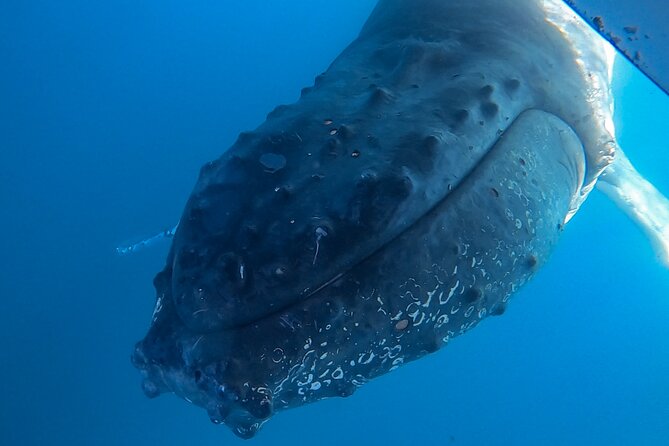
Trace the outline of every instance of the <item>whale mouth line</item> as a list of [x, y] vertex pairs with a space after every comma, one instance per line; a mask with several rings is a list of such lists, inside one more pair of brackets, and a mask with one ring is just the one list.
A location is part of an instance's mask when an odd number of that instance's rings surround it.
[[314, 289], [307, 292], [302, 300], [294, 302], [287, 306], [272, 313], [263, 316], [259, 320], [270, 317], [274, 314], [279, 314], [299, 303], [311, 298], [316, 294], [334, 283], [346, 274], [372, 257], [380, 251], [390, 246], [395, 242], [403, 235], [410, 231], [437, 208], [458, 193], [468, 178], [476, 172], [504, 136], [504, 134], [523, 113], [533, 109], [529, 108], [522, 111], [506, 123], [506, 127], [495, 138], [482, 153], [480, 157], [472, 166], [470, 170], [466, 172], [452, 188], [446, 191], [445, 195], [438, 199], [412, 222], [387, 240], [379, 245], [368, 253], [360, 258], [348, 267], [343, 269], [331, 278], [321, 283]]
[[[298, 306], [303, 305], [305, 301], [320, 298], [315, 296], [342, 278], [351, 271], [363, 264], [378, 253], [392, 245], [401, 237], [421, 223], [421, 221], [443, 205], [448, 200], [461, 192], [463, 185], [471, 175], [475, 174], [478, 169], [490, 155], [494, 148], [502, 139], [505, 133], [522, 114], [532, 108], [521, 111], [512, 119], [507, 122], [505, 128], [491, 142], [471, 168], [462, 176], [452, 188], [446, 191], [445, 195], [438, 199], [412, 222], [391, 237], [345, 267], [328, 279], [321, 282], [312, 289], [305, 288], [300, 298], [272, 311], [238, 325], [225, 328], [221, 331], [244, 329], [260, 322], [280, 315]], [[217, 332], [222, 330], [212, 330]]]
[[[462, 172], [442, 188], [442, 196], [424, 206], [421, 213], [416, 212], [403, 226], [390, 224], [379, 228], [381, 233], [385, 232], [384, 237], [378, 237], [366, 246], [353, 245], [348, 261], [318, 265], [323, 270], [311, 283], [307, 282], [302, 286], [288, 290], [290, 294], [278, 284], [263, 290], [266, 295], [293, 296], [287, 300], [275, 299], [273, 307], [228, 324], [204, 326], [191, 325], [189, 318], [196, 319], [209, 312], [221, 314], [232, 310], [221, 305], [207, 305], [194, 308], [192, 313], [180, 314], [182, 322], [196, 332], [207, 333], [241, 329], [284, 313], [299, 306], [312, 299], [322, 291], [331, 286], [362, 265], [371, 266], [375, 265], [373, 258], [393, 246], [401, 238], [428, 219], [434, 218], [444, 211], [451, 199], [468, 193], [472, 188], [476, 189], [478, 179], [471, 176], [486, 175], [484, 167], [496, 159], [508, 156], [503, 152], [496, 152], [496, 147], [502, 145], [508, 146], [508, 140], [515, 145], [532, 145], [533, 141], [523, 132], [513, 131], [514, 127], [525, 126], [518, 121], [525, 122], [528, 114], [537, 117], [536, 113], [542, 114], [538, 121], [539, 129], [545, 123], [545, 129], [555, 126], [555, 121], [560, 121], [562, 125], [560, 135], [553, 137], [551, 144], [565, 148], [564, 133], [570, 133], [574, 130], [554, 114], [538, 108], [529, 107], [520, 111], [503, 124], [503, 128], [493, 136], [486, 145], [480, 145], [476, 155]], [[555, 160], [560, 170], [570, 178], [574, 177], [578, 182], [572, 190], [571, 203], [577, 199], [583, 186], [583, 167], [574, 158], [575, 150], [580, 152], [579, 159], [583, 159], [583, 146], [580, 138], [576, 137], [579, 148], [573, 147], [566, 152], [560, 150], [561, 155]], [[458, 150], [463, 143], [445, 144], [444, 150]], [[413, 200], [421, 198], [417, 196], [406, 201], [410, 208]], [[363, 240], [369, 240], [370, 235], [362, 234]], [[495, 194], [499, 193], [494, 187], [490, 192]], [[560, 222], [562, 227], [566, 223], [566, 219]], [[177, 257], [172, 261], [175, 266]]]
[[[476, 162], [472, 164], [471, 169], [464, 174], [453, 188], [447, 191], [445, 195], [435, 202], [411, 223], [383, 243], [378, 246], [366, 255], [360, 258], [348, 267], [343, 269], [331, 278], [321, 283], [314, 289], [307, 292], [302, 300], [294, 302], [275, 312], [264, 316], [258, 320], [264, 319], [283, 312], [299, 304], [305, 300], [313, 298], [316, 294], [333, 284], [349, 272], [365, 262], [380, 251], [395, 243], [398, 239], [418, 225], [421, 221], [443, 205], [447, 201], [460, 193], [468, 178], [476, 173], [479, 168], [484, 164], [495, 148], [504, 138], [506, 133], [521, 116], [528, 112], [537, 111], [554, 115], [537, 108], [528, 108], [519, 112], [514, 118], [509, 120], [504, 128], [489, 145]], [[572, 205], [569, 213], [563, 222], [563, 227], [576, 211], [573, 204], [581, 194], [585, 179], [581, 171], [577, 180], [577, 186], [571, 197]], [[559, 165], [565, 169], [566, 173], [570, 173], [574, 169], [579, 170], [578, 166], [570, 166], [567, 162], [559, 161]], [[574, 161], [573, 157], [568, 157], [569, 163]], [[585, 170], [585, 164], [580, 168]]]

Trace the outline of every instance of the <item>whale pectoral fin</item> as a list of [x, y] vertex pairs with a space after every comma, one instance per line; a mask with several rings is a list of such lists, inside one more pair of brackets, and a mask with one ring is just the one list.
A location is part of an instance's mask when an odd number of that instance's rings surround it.
[[665, 266], [669, 267], [669, 200], [664, 196], [647, 180], [636, 170], [622, 150], [618, 149], [615, 160], [607, 169], [601, 177], [597, 184], [599, 189], [615, 202], [634, 222], [642, 228], [651, 242], [658, 256]]
[[138, 251], [153, 245], [163, 240], [170, 239], [173, 237], [178, 227], [178, 223], [174, 227], [164, 230], [161, 232], [150, 237], [141, 240], [136, 242], [125, 244], [118, 246], [115, 250], [117, 254], [121, 255], [125, 255], [132, 254]]

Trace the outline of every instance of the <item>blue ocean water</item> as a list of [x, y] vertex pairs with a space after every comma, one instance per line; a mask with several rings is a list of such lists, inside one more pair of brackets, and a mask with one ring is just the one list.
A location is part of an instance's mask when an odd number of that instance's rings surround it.
[[[123, 445], [242, 444], [225, 428], [212, 425], [203, 411], [169, 395], [150, 401], [141, 393], [139, 375], [128, 360], [134, 343], [145, 335], [154, 303], [153, 276], [163, 266], [167, 243], [129, 256], [117, 257], [114, 247], [170, 227], [177, 221], [201, 165], [226, 150], [240, 131], [256, 127], [276, 104], [295, 101], [301, 88], [309, 84], [357, 34], [375, 0], [193, 1], [42, 2], [9, 0], [0, 3], [0, 313], [0, 445]], [[604, 195], [595, 192], [569, 225], [553, 258], [537, 278], [516, 296], [505, 316], [488, 320], [441, 351], [368, 384], [351, 398], [326, 401], [277, 415], [251, 444], [379, 445], [383, 444], [524, 445], [669, 445], [669, 271], [660, 265], [643, 235]], [[669, 99], [623, 62], [616, 69], [617, 124], [621, 143], [640, 171], [669, 194], [669, 153], [666, 135]]]

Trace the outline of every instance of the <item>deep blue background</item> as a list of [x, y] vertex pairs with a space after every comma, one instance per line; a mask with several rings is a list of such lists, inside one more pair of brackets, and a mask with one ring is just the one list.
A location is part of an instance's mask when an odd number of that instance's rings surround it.
[[[7, 0], [0, 3], [0, 368], [0, 445], [211, 445], [241, 443], [227, 429], [211, 425], [204, 412], [170, 396], [148, 401], [139, 389], [139, 375], [130, 365], [129, 352], [148, 326], [154, 300], [151, 278], [163, 265], [167, 244], [126, 257], [115, 256], [112, 249], [122, 241], [148, 235], [176, 223], [201, 165], [226, 149], [241, 130], [254, 128], [277, 103], [292, 102], [356, 35], [375, 0], [203, 1], [35, 2]], [[530, 445], [669, 445], [669, 271], [660, 266], [642, 234], [602, 194], [595, 192], [569, 226], [551, 263], [515, 299], [504, 317], [491, 319], [444, 350], [373, 382], [347, 400], [331, 400], [281, 414], [269, 423], [253, 444], [379, 445], [383, 444]], [[666, 140], [669, 101], [640, 76], [624, 66], [618, 69], [616, 87], [620, 141], [640, 170], [669, 193], [669, 144]]]

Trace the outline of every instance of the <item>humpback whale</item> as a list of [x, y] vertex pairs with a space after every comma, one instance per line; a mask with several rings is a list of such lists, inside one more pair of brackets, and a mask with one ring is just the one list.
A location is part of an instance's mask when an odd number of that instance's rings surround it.
[[184, 210], [163, 270], [155, 277], [156, 302], [148, 334], [136, 346], [131, 359], [143, 376], [143, 390], [149, 398], [171, 392], [205, 409], [212, 422], [229, 426], [241, 438], [250, 438], [277, 412], [331, 397], [347, 396], [372, 379], [438, 350], [491, 315], [501, 315], [514, 292], [527, 283], [547, 260], [562, 231], [598, 182], [647, 229], [659, 252], [666, 254], [667, 214], [648, 210], [648, 203], [667, 205], [662, 197], [638, 175], [617, 145], [611, 117], [613, 104], [609, 89], [612, 52], [580, 19], [557, 0], [380, 0], [357, 38], [294, 104], [278, 106], [257, 129], [243, 134], [220, 158], [205, 165]]

